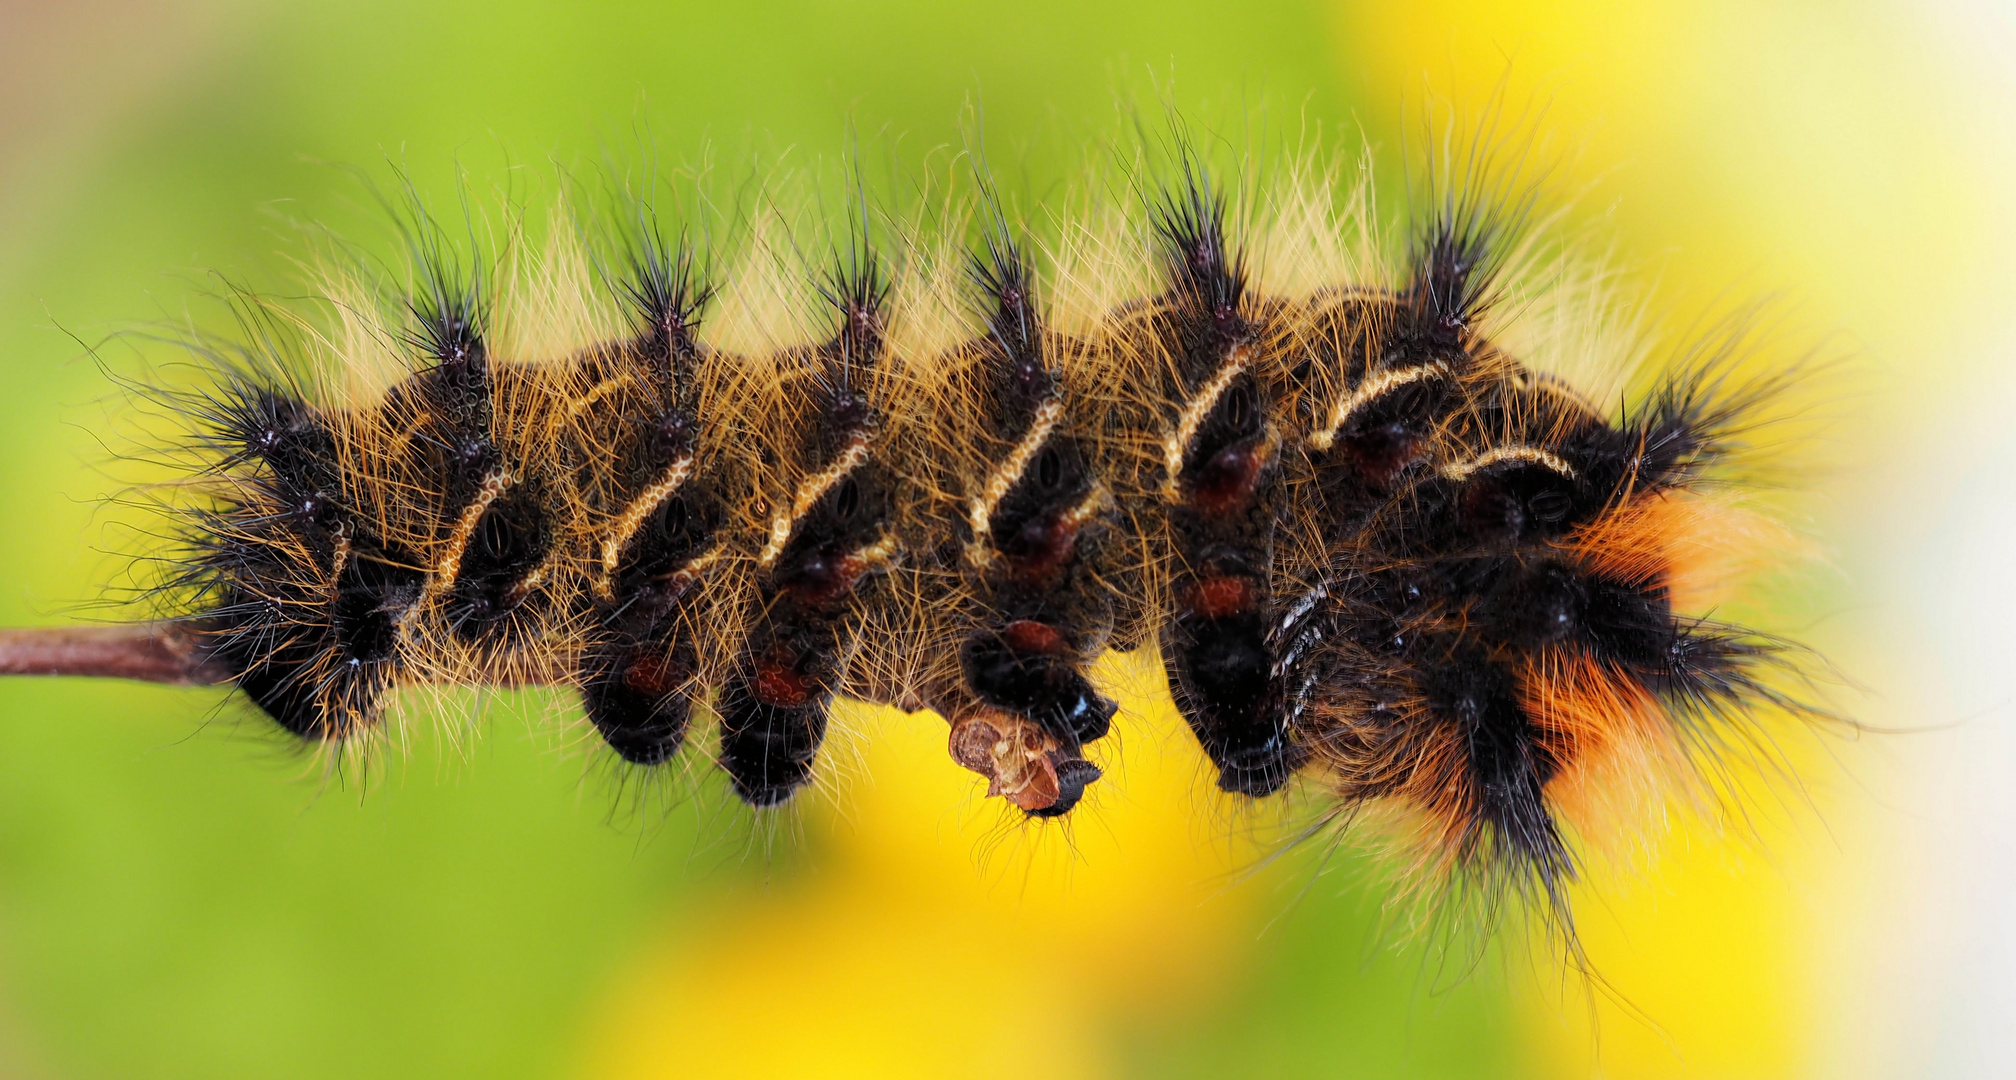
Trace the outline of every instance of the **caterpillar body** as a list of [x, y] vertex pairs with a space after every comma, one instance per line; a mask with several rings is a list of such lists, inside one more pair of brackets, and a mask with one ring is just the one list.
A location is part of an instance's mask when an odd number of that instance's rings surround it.
[[[1101, 776], [1097, 746], [1124, 717], [1090, 669], [1106, 650], [1157, 649], [1174, 699], [1227, 792], [1263, 798], [1306, 775], [1341, 816], [1373, 804], [1411, 820], [1422, 869], [1506, 885], [1561, 909], [1577, 834], [1605, 784], [1638, 787], [1683, 774], [1756, 704], [1788, 704], [1762, 678], [1774, 641], [1707, 616], [1736, 583], [1716, 554], [1767, 537], [1710, 485], [1768, 386], [1730, 389], [1726, 356], [1711, 349], [1668, 373], [1632, 407], [1605, 405], [1507, 344], [1538, 301], [1514, 290], [1528, 202], [1480, 181], [1446, 184], [1399, 244], [1337, 254], [1376, 229], [1333, 213], [1335, 173], [1300, 173], [1264, 206], [1234, 206], [1187, 154], [1172, 183], [1104, 231], [1077, 222], [1043, 246], [1014, 229], [982, 184], [973, 245], [906, 234], [880, 251], [855, 227], [814, 282], [818, 313], [766, 327], [758, 273], [717, 279], [644, 213], [597, 275], [573, 245], [509, 288], [426, 249], [396, 318], [380, 321], [354, 305], [312, 338], [338, 375], [394, 368], [368, 390], [340, 386], [274, 332], [237, 343], [211, 386], [184, 403], [206, 457], [182, 521], [190, 549], [160, 593], [195, 656], [297, 737], [333, 743], [371, 733], [395, 690], [424, 684], [551, 683], [573, 688], [599, 737], [624, 761], [654, 767], [675, 758], [698, 723], [717, 729], [716, 762], [750, 806], [782, 804], [815, 777], [832, 702], [842, 696], [942, 714], [951, 758], [1031, 817], [1067, 814]], [[499, 331], [545, 318], [577, 329], [541, 353]], [[1285, 256], [1269, 215], [1320, 235]], [[1116, 296], [1114, 276], [1146, 285]]]

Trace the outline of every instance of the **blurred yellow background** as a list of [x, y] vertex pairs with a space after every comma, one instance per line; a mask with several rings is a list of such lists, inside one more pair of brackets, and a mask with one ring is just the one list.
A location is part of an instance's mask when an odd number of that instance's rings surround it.
[[[1628, 280], [1683, 330], [1698, 314], [1765, 295], [1838, 366], [1810, 403], [1829, 420], [1798, 504], [1827, 564], [1779, 604], [1777, 628], [1816, 646], [1858, 685], [1842, 697], [1870, 725], [1911, 733], [1786, 741], [1802, 779], [1768, 789], [1744, 829], [1675, 835], [1642, 874], [1594, 882], [1577, 901], [1603, 993], [1520, 947], [1495, 949], [1472, 971], [1390, 930], [1380, 876], [1350, 847], [1253, 868], [1267, 820], [1216, 798], [1181, 721], [1145, 694], [1114, 773], [1066, 830], [1013, 830], [945, 758], [939, 720], [860, 710], [850, 714], [837, 793], [766, 831], [726, 807], [712, 778], [668, 811], [622, 812], [615, 783], [563, 734], [496, 709], [471, 753], [422, 739], [368, 783], [322, 784], [215, 694], [73, 681], [0, 683], [0, 1075], [63, 1077], [373, 1076], [804, 1077], [1982, 1077], [2016, 1059], [2016, 741], [2011, 726], [2016, 496], [2016, 11], [1977, 0], [1393, 3], [785, 2], [779, 4], [113, 0], [0, 3], [0, 579], [0, 623], [67, 621], [144, 541], [94, 503], [108, 489], [107, 379], [79, 345], [158, 320], [214, 320], [218, 280], [288, 290], [301, 218], [377, 244], [383, 223], [346, 165], [383, 178], [395, 161], [439, 202], [457, 189], [546, 192], [555, 166], [589, 171], [642, 145], [678, 162], [709, 143], [801, 160], [838, 155], [853, 123], [911, 162], [960, 138], [961, 107], [977, 95], [1005, 181], [1040, 199], [1080, 131], [1110, 124], [1116, 97], [1160, 80], [1185, 112], [1365, 131], [1394, 169], [1427, 100], [1535, 102], [1579, 224], [1613, 243]], [[126, 371], [135, 349], [114, 342], [104, 362]]]

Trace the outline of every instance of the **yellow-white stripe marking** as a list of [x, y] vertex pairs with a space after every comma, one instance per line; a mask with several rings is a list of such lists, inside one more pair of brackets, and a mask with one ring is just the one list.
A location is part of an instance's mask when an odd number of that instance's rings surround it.
[[1446, 465], [1440, 470], [1443, 477], [1455, 481], [1461, 482], [1477, 471], [1505, 461], [1520, 461], [1539, 464], [1569, 479], [1576, 478], [1576, 471], [1566, 461], [1549, 451], [1531, 446], [1514, 445], [1494, 448], [1467, 461]]
[[969, 511], [969, 520], [976, 544], [989, 535], [993, 511], [1026, 470], [1031, 460], [1061, 421], [1063, 414], [1063, 404], [1053, 397], [1038, 408], [1029, 429], [1003, 462], [991, 474], [979, 497], [972, 502]]
[[1333, 445], [1337, 434], [1356, 411], [1385, 394], [1400, 387], [1432, 378], [1444, 378], [1449, 374], [1446, 364], [1439, 361], [1410, 368], [1382, 371], [1370, 376], [1334, 406], [1325, 426], [1310, 436], [1309, 443], [1317, 449], [1327, 451]]
[[450, 535], [425, 586], [423, 599], [433, 599], [450, 589], [456, 581], [467, 546], [484, 513], [516, 480], [509, 472], [500, 470], [487, 477], [478, 493], [463, 510], [455, 529]]
[[593, 585], [594, 593], [604, 599], [611, 597], [611, 582], [622, 553], [647, 518], [653, 513], [690, 478], [694, 465], [694, 454], [687, 453], [674, 460], [653, 484], [646, 488], [626, 506], [602, 541], [600, 552], [601, 569]]
[[868, 431], [858, 431], [853, 434], [829, 467], [799, 487], [788, 512], [780, 512], [773, 517], [769, 539], [758, 557], [758, 565], [767, 569], [774, 563], [791, 537], [795, 525], [828, 490], [867, 460], [870, 440]]
[[1166, 477], [1163, 491], [1164, 497], [1174, 501], [1180, 498], [1179, 483], [1184, 455], [1202, 423], [1233, 381], [1250, 366], [1250, 352], [1246, 346], [1240, 345], [1230, 349], [1224, 364], [1186, 405], [1173, 432], [1164, 442]]

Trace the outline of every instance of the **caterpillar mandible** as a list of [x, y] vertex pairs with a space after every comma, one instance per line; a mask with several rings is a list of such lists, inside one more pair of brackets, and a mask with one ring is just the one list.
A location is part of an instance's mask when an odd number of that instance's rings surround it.
[[713, 275], [722, 263], [638, 199], [614, 236], [562, 242], [527, 272], [470, 272], [419, 223], [411, 284], [386, 315], [352, 302], [320, 325], [246, 299], [243, 340], [205, 345], [215, 375], [206, 387], [161, 394], [189, 419], [201, 462], [173, 492], [187, 549], [170, 556], [158, 621], [117, 629], [13, 634], [4, 668], [233, 684], [287, 733], [329, 745], [370, 735], [399, 689], [431, 685], [548, 683], [570, 688], [611, 753], [646, 768], [670, 762], [705, 723], [736, 796], [754, 808], [783, 804], [815, 778], [832, 702], [843, 696], [944, 716], [949, 757], [1030, 818], [1067, 815], [1100, 778], [1099, 745], [1125, 716], [1090, 666], [1106, 650], [1152, 649], [1223, 791], [1264, 799], [1303, 775], [1344, 819], [1368, 804], [1398, 809], [1428, 877], [1490, 881], [1562, 914], [1595, 788], [1683, 777], [1758, 705], [1800, 710], [1763, 676], [1785, 646], [1710, 616], [1737, 582], [1721, 556], [1769, 541], [1770, 530], [1720, 494], [1723, 465], [1780, 379], [1735, 383], [1736, 330], [1697, 349], [1628, 407], [1590, 395], [1509, 344], [1545, 294], [1523, 295], [1516, 264], [1533, 256], [1530, 190], [1479, 175], [1444, 176], [1397, 244], [1368, 220], [1370, 196], [1322, 168], [1289, 168], [1275, 188], [1229, 190], [1188, 150], [1136, 202], [1035, 236], [980, 178], [937, 236], [850, 219], [807, 273], [815, 307], [765, 325], [764, 274]]

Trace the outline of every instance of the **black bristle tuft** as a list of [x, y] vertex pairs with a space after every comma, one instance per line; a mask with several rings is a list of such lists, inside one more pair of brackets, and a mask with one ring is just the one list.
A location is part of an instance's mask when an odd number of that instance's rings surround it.
[[1620, 426], [1635, 442], [1634, 467], [1640, 482], [1652, 488], [1683, 488], [1702, 483], [1719, 467], [1726, 467], [1744, 455], [1746, 435], [1764, 424], [1763, 412], [1807, 371], [1799, 364], [1759, 378], [1738, 381], [1737, 369], [1749, 351], [1752, 330], [1747, 316], [1738, 316], [1717, 327], [1676, 371], [1661, 382], [1643, 404], [1625, 416]]
[[884, 333], [885, 307], [889, 286], [878, 257], [863, 238], [858, 238], [838, 254], [820, 286], [820, 293], [840, 317], [839, 328], [825, 352], [836, 397], [853, 391], [861, 375], [879, 359]]
[[1408, 275], [1402, 291], [1405, 336], [1446, 359], [1456, 359], [1479, 329], [1480, 320], [1502, 300], [1505, 263], [1527, 231], [1539, 191], [1537, 180], [1527, 174], [1526, 158], [1534, 148], [1529, 136], [1500, 143], [1494, 114], [1464, 150], [1447, 145], [1432, 166], [1425, 207], [1416, 207]]
[[649, 355], [669, 357], [674, 364], [691, 359], [702, 314], [716, 293], [691, 244], [684, 238], [669, 244], [654, 220], [642, 222], [629, 242], [627, 274], [619, 286], [639, 322], [640, 343]]
[[1442, 350], [1459, 350], [1481, 316], [1499, 300], [1499, 277], [1506, 248], [1515, 232], [1516, 220], [1477, 200], [1475, 193], [1447, 194], [1418, 232], [1406, 294], [1412, 331], [1427, 343]]
[[[1097, 666], [1109, 650], [1151, 649], [1221, 791], [1259, 799], [1304, 783], [1344, 821], [1376, 801], [1410, 826], [1413, 873], [1542, 913], [1574, 944], [1565, 895], [1580, 870], [1571, 839], [1605, 824], [1573, 787], [1618, 761], [1717, 761], [1732, 743], [1764, 743], [1755, 710], [1817, 715], [1778, 689], [1789, 645], [1699, 617], [1726, 595], [1721, 575], [1767, 533], [1714, 500], [1790, 372], [1752, 382], [1742, 320], [1712, 334], [1646, 397], [1621, 411], [1548, 374], [1560, 336], [1535, 332], [1524, 311], [1554, 312], [1545, 281], [1527, 278], [1531, 190], [1484, 160], [1439, 161], [1406, 252], [1368, 252], [1365, 266], [1406, 259], [1396, 280], [1301, 281], [1335, 259], [1273, 241], [1327, 212], [1299, 160], [1279, 202], [1241, 172], [1212, 174], [1180, 133], [1112, 240], [1066, 221], [1056, 257], [1012, 222], [985, 176], [945, 204], [955, 230], [980, 217], [966, 265], [967, 333], [910, 311], [941, 302], [935, 242], [870, 211], [857, 174], [846, 219], [799, 269], [830, 309], [812, 341], [798, 339], [798, 316], [699, 340], [716, 289], [705, 257], [637, 201], [629, 234], [590, 244], [600, 285], [628, 314], [609, 339], [570, 335], [605, 313], [572, 293], [577, 269], [502, 259], [498, 280], [473, 241], [454, 252], [422, 210], [405, 213], [411, 286], [304, 349], [290, 349], [280, 315], [243, 317], [245, 345], [204, 347], [220, 371], [205, 390], [161, 392], [195, 426], [197, 469], [171, 496], [190, 550], [164, 560], [163, 613], [196, 630], [198, 657], [297, 737], [331, 742], [369, 733], [393, 692], [444, 681], [572, 686], [613, 758], [663, 771], [699, 721], [716, 725], [715, 762], [749, 806], [774, 807], [816, 780], [833, 707], [844, 697], [945, 717], [951, 757], [1030, 819], [1070, 814], [1100, 777], [1099, 745], [1129, 724]], [[371, 335], [411, 360], [381, 398], [362, 398], [383, 358], [345, 352]], [[1148, 295], [1104, 296], [1146, 272]], [[366, 377], [321, 379], [342, 362]], [[737, 323], [770, 307], [736, 304]]]
[[995, 207], [984, 237], [985, 252], [973, 255], [968, 272], [981, 297], [989, 338], [1006, 370], [1005, 388], [1020, 411], [1031, 409], [1052, 394], [1056, 378], [1043, 357], [1041, 324], [1035, 303], [1033, 270], [1019, 242], [1012, 235]]
[[1210, 176], [1186, 151], [1182, 156], [1182, 187], [1167, 191], [1153, 211], [1153, 228], [1162, 241], [1165, 277], [1173, 293], [1187, 306], [1192, 317], [1203, 317], [1227, 339], [1240, 332], [1240, 314], [1248, 279], [1243, 252], [1228, 249], [1225, 224], [1227, 208], [1223, 194], [1214, 190]]
[[438, 258], [420, 264], [420, 280], [407, 302], [416, 323], [410, 341], [419, 352], [441, 368], [469, 370], [473, 377], [481, 377], [488, 364], [483, 339], [487, 314], [479, 298], [481, 284], [470, 275], [465, 276], [454, 265]]

